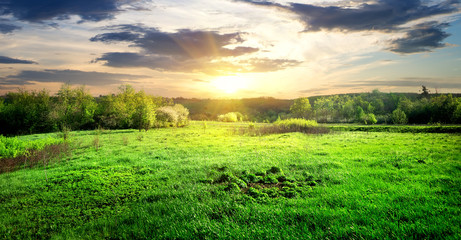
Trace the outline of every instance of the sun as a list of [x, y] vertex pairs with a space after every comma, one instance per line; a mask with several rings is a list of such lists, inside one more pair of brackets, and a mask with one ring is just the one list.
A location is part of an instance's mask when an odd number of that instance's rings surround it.
[[222, 77], [218, 77], [212, 81], [212, 85], [217, 89], [225, 93], [230, 94], [236, 93], [238, 91], [245, 88], [246, 86], [246, 82], [243, 78], [236, 76], [220, 76]]

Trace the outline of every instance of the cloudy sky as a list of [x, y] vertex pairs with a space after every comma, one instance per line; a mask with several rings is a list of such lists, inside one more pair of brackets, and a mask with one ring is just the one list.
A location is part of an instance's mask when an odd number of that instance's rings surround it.
[[114, 93], [121, 84], [129, 84], [148, 93], [168, 97], [231, 98], [268, 96], [291, 99], [296, 97], [378, 90], [385, 92], [418, 92], [421, 85], [427, 85], [432, 92], [461, 92], [461, 5], [458, 0], [376, 0], [372, 1], [344, 0], [276, 0], [270, 1], [250, 0], [124, 0], [0, 0], [0, 94], [22, 88], [33, 90], [47, 89], [54, 94], [63, 83], [85, 85], [93, 95]]

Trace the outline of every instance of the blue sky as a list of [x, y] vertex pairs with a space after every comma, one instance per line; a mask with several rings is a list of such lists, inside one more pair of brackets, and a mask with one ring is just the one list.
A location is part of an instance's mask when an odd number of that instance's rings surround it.
[[282, 98], [369, 91], [376, 89], [385, 92], [418, 92], [421, 85], [427, 85], [432, 92], [461, 92], [461, 38], [460, 3], [456, 0], [376, 0], [372, 1], [340, 0], [291, 1], [285, 0], [264, 1], [252, 0], [82, 0], [78, 1], [68, 0], [0, 0], [0, 94], [20, 88], [35, 90], [47, 89], [54, 94], [63, 83], [85, 85], [93, 95], [114, 93], [120, 84], [130, 84], [151, 94], [169, 97], [230, 98], [270, 96]]

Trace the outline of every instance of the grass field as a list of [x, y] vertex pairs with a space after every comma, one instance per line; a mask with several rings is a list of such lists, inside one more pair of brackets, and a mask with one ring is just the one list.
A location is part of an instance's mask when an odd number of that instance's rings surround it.
[[[461, 135], [440, 133], [338, 132], [320, 135], [289, 133], [260, 136], [237, 135], [233, 129], [249, 125], [193, 122], [185, 128], [155, 129], [144, 133], [133, 130], [71, 132], [69, 139], [72, 150], [64, 157], [47, 165], [0, 174], [0, 239], [275, 239], [461, 239]], [[31, 135], [18, 138], [26, 141], [49, 135]]]

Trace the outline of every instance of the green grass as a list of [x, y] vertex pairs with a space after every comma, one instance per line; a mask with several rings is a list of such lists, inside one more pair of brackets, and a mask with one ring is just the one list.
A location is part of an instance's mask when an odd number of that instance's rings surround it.
[[[235, 134], [235, 129], [249, 124], [208, 122], [205, 129], [202, 122], [193, 122], [190, 126], [182, 128], [156, 129], [145, 132], [133, 130], [71, 132], [70, 137], [72, 151], [65, 161], [54, 162], [45, 169], [39, 166], [0, 175], [0, 239], [256, 239], [361, 239], [461, 239], [461, 138], [460, 134], [430, 133], [353, 132], [337, 132], [321, 135], [308, 135], [300, 133], [287, 133], [254, 137]], [[259, 176], [260, 180], [249, 180], [253, 176]]]
[[0, 134], [0, 158], [13, 158], [25, 154], [30, 150], [40, 150], [44, 148], [49, 145], [59, 144], [63, 142], [63, 139], [59, 138], [56, 134], [52, 134], [44, 135], [36, 134], [34, 135], [25, 136], [19, 137], [5, 137]]

